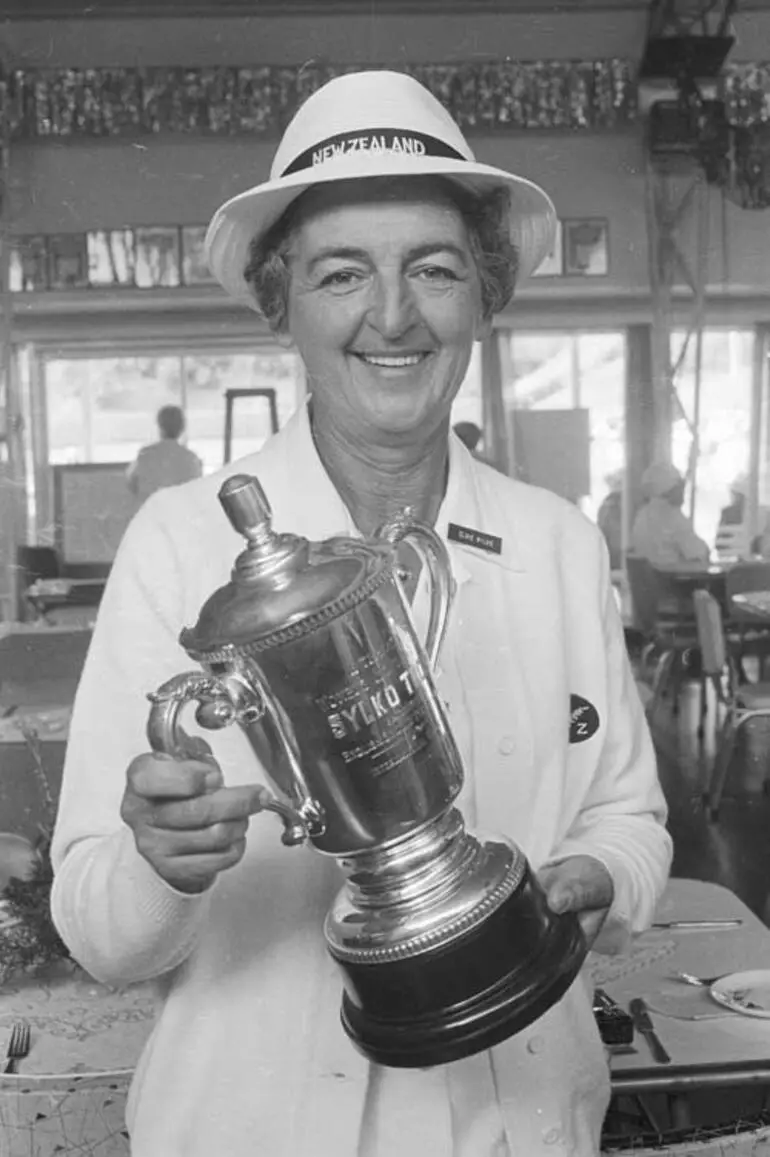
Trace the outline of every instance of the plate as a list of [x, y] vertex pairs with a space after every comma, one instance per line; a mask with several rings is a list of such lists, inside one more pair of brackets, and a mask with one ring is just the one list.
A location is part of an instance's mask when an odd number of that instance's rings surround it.
[[709, 991], [714, 1000], [726, 1007], [741, 1014], [754, 1017], [770, 1019], [770, 969], [739, 972], [722, 977], [712, 985]]

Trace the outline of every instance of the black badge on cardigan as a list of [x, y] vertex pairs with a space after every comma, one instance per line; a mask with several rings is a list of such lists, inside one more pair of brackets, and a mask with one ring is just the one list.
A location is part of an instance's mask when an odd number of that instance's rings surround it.
[[569, 740], [570, 744], [581, 743], [592, 737], [598, 729], [600, 724], [598, 712], [594, 706], [586, 699], [573, 693], [570, 697], [570, 713]]
[[452, 523], [448, 523], [448, 540], [483, 550], [489, 553], [500, 555], [502, 548], [502, 538], [475, 529], [462, 526]]

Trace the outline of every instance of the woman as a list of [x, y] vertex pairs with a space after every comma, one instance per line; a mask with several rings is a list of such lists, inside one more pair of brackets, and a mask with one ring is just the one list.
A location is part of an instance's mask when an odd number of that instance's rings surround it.
[[690, 522], [681, 510], [685, 493], [685, 479], [671, 463], [660, 461], [651, 464], [644, 473], [641, 484], [642, 493], [646, 501], [637, 514], [632, 528], [630, 550], [633, 555], [647, 559], [656, 568], [664, 569], [689, 564], [706, 566], [709, 560], [710, 550], [708, 544], [695, 533]]
[[[628, 667], [600, 535], [569, 503], [506, 478], [473, 458], [449, 429], [451, 407], [477, 341], [512, 294], [515, 276], [529, 273], [548, 251], [555, 214], [545, 194], [520, 178], [476, 163], [456, 125], [428, 92], [408, 77], [378, 71], [335, 79], [308, 100], [283, 136], [269, 180], [220, 208], [207, 234], [210, 267], [229, 293], [257, 308], [275, 331], [290, 334], [305, 364], [311, 399], [262, 450], [221, 473], [153, 496], [129, 527], [108, 584], [74, 713], [54, 849], [53, 913], [64, 939], [88, 970], [111, 983], [153, 979], [160, 995], [159, 1020], [135, 1074], [128, 1114], [134, 1157], [263, 1154], [274, 1157], [479, 1157], [547, 1153], [595, 1154], [609, 1091], [607, 1067], [582, 980], [534, 1026], [487, 1053], [425, 1071], [380, 1069], [356, 1054], [338, 1024], [340, 980], [322, 942], [321, 921], [339, 884], [336, 866], [313, 851], [280, 848], [271, 821], [249, 819], [259, 808], [260, 768], [237, 728], [207, 733], [214, 755], [186, 761], [161, 760], [145, 752], [146, 692], [191, 664], [176, 639], [214, 589], [226, 582], [239, 542], [215, 499], [225, 473], [256, 473], [272, 501], [275, 528], [318, 538], [369, 533], [406, 504], [448, 540], [457, 592], [436, 680], [468, 769], [460, 806], [469, 824], [509, 833], [540, 872], [553, 910], [577, 910], [590, 941], [599, 933], [617, 942], [648, 923], [669, 867], [670, 845], [651, 743]], [[591, 726], [570, 714], [577, 695], [592, 703]], [[418, 582], [412, 609], [418, 622], [425, 617], [425, 590]]]

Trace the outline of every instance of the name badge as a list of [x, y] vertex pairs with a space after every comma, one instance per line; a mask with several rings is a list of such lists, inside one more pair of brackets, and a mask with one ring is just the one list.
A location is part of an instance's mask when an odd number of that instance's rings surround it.
[[502, 538], [471, 528], [449, 523], [448, 528], [448, 536], [449, 540], [463, 545], [473, 547], [487, 552], [500, 555], [502, 548]]

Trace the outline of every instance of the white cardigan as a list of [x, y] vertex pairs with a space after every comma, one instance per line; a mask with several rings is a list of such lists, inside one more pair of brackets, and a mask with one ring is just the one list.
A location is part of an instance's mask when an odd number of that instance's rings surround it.
[[[194, 667], [176, 640], [214, 589], [226, 582], [242, 545], [215, 498], [224, 477], [235, 472], [257, 473], [273, 505], [275, 528], [317, 539], [356, 532], [315, 451], [305, 407], [259, 452], [213, 475], [154, 494], [129, 526], [108, 582], [75, 705], [54, 842], [53, 916], [63, 938], [88, 972], [113, 985], [156, 979], [159, 993], [158, 1020], [135, 1073], [128, 1113], [133, 1157], [502, 1157], [595, 1153], [609, 1091], [607, 1068], [582, 979], [533, 1028], [474, 1058], [426, 1071], [378, 1069], [357, 1054], [339, 1026], [340, 978], [324, 947], [321, 921], [340, 883], [337, 865], [311, 848], [285, 849], [274, 815], [259, 815], [251, 821], [245, 857], [202, 895], [181, 895], [164, 883], [138, 853], [118, 814], [127, 764], [146, 749], [147, 694], [172, 675]], [[436, 680], [468, 771], [459, 805], [470, 826], [507, 833], [524, 849], [533, 867], [583, 851], [601, 859], [612, 873], [616, 893], [607, 934], [644, 929], [666, 879], [671, 853], [653, 749], [627, 660], [601, 535], [574, 507], [547, 492], [522, 485], [479, 463], [452, 437], [447, 492], [436, 525], [443, 537], [450, 523], [502, 538], [500, 554], [449, 541], [457, 593]], [[205, 734], [230, 785], [264, 778], [245, 736], [231, 728]], [[598, 729], [591, 736], [570, 725], [570, 695], [588, 700], [598, 714]], [[418, 592], [416, 619], [425, 617]]]

